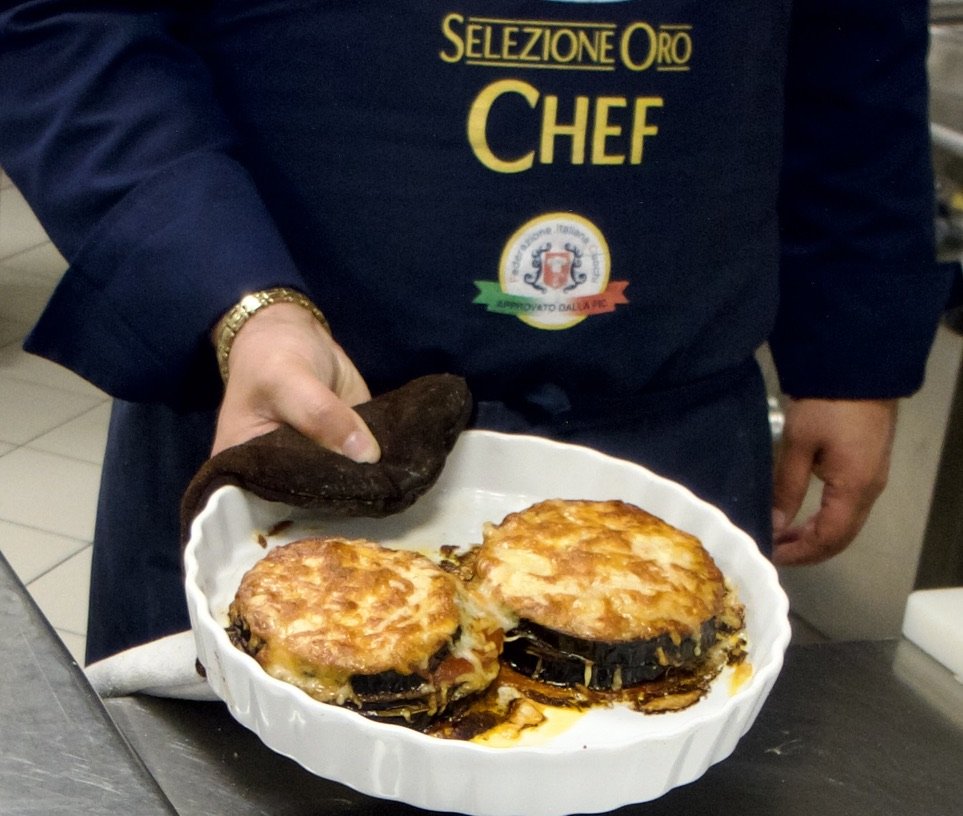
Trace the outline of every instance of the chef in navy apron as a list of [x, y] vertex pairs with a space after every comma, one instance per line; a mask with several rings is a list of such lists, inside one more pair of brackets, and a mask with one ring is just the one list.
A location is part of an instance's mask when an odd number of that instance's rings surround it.
[[[772, 537], [772, 458], [765, 389], [753, 354], [770, 339], [786, 392], [799, 398], [888, 401], [917, 389], [947, 286], [932, 261], [931, 196], [925, 118], [925, 4], [770, 0], [579, 2], [485, 0], [465, 2], [162, 2], [136, 10], [117, 4], [7, 3], [0, 6], [0, 72], [24, 78], [4, 91], [0, 158], [71, 264], [26, 347], [72, 368], [115, 396], [95, 539], [88, 638], [89, 661], [188, 626], [180, 574], [177, 509], [184, 486], [211, 451], [219, 400], [233, 418], [250, 370], [251, 330], [239, 332], [226, 393], [215, 362], [210, 329], [246, 293], [284, 286], [305, 294], [323, 312], [339, 345], [338, 359], [376, 395], [425, 373], [452, 372], [466, 377], [476, 398], [476, 426], [547, 435], [639, 461], [720, 506], [768, 551]], [[218, 436], [233, 443], [244, 437], [222, 414]], [[362, 434], [349, 454], [374, 456]], [[299, 420], [273, 408], [266, 422]]]

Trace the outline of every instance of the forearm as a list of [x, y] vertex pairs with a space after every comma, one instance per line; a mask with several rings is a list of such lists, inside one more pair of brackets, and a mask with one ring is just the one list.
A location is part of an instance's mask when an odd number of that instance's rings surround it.
[[202, 60], [177, 36], [189, 20], [169, 4], [120, 6], [115, 4], [33, 2], [0, 4], [0, 74], [7, 78], [0, 89], [0, 159], [71, 266], [27, 344], [29, 349], [61, 362], [115, 395], [130, 400], [159, 400], [181, 404], [213, 403], [220, 391], [207, 337], [213, 322], [246, 291], [279, 284], [304, 287], [289, 254], [244, 167], [235, 160], [235, 134], [221, 113]]

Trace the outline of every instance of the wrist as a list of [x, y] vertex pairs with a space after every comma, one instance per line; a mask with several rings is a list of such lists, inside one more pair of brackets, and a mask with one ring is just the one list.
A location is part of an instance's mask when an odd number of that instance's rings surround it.
[[244, 326], [254, 317], [270, 307], [282, 304], [289, 304], [312, 316], [315, 321], [330, 335], [330, 327], [322, 312], [304, 294], [292, 289], [280, 287], [247, 294], [238, 303], [222, 316], [212, 331], [212, 341], [215, 347], [218, 366], [223, 382], [227, 382], [229, 371], [228, 362], [236, 337]]

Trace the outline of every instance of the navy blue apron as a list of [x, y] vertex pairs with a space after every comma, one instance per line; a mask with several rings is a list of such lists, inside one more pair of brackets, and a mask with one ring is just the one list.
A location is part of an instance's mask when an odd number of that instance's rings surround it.
[[[211, 69], [220, 97], [243, 139], [243, 156], [336, 334], [376, 394], [427, 372], [448, 371], [466, 376], [478, 401], [477, 426], [549, 435], [640, 461], [718, 504], [766, 548], [769, 541], [771, 455], [764, 388], [752, 355], [771, 329], [776, 303], [776, 200], [788, 2], [558, 2], [352, 2], [215, 2], [192, 35]], [[178, 416], [164, 407], [118, 404], [112, 423], [95, 544], [87, 659], [187, 627], [178, 563], [177, 504], [182, 490], [210, 447], [211, 415]]]

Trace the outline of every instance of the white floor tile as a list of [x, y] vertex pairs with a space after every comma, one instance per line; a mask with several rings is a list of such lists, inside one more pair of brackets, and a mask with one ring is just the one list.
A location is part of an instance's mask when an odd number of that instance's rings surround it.
[[84, 667], [84, 661], [86, 642], [86, 636], [65, 630], [57, 629], [56, 632], [72, 657], [78, 666]]
[[20, 192], [13, 186], [0, 189], [0, 260], [48, 242], [49, 238]]
[[0, 317], [17, 321], [35, 323], [42, 312], [56, 283], [47, 277], [11, 268], [0, 261]]
[[111, 406], [111, 402], [104, 402], [75, 419], [65, 423], [60, 427], [29, 442], [27, 447], [102, 465], [106, 443]]
[[0, 441], [17, 444], [22, 444], [58, 427], [67, 421], [75, 418], [101, 402], [101, 398], [31, 383], [0, 375]]
[[27, 589], [50, 623], [55, 629], [62, 630], [81, 635], [86, 635], [88, 590], [90, 576], [92, 548], [87, 547], [49, 572], [27, 585]]
[[0, 520], [0, 551], [23, 583], [27, 585], [89, 545], [88, 541], [74, 539], [22, 525]]
[[21, 273], [32, 275], [49, 283], [56, 283], [62, 277], [68, 266], [67, 262], [56, 248], [51, 241], [45, 243], [4, 259], [3, 266]]
[[0, 378], [9, 378], [86, 395], [103, 400], [107, 399], [106, 395], [95, 386], [62, 366], [40, 357], [23, 351], [20, 341], [2, 346], [0, 350]]
[[86, 541], [92, 540], [101, 467], [93, 464], [22, 447], [0, 457], [0, 519]]
[[[83, 664], [92, 535], [109, 403], [105, 394], [67, 370], [23, 352], [20, 345], [41, 312], [67, 265], [10, 179], [0, 169], [0, 550], [25, 584], [77, 663]], [[33, 448], [20, 447], [33, 439]]]

